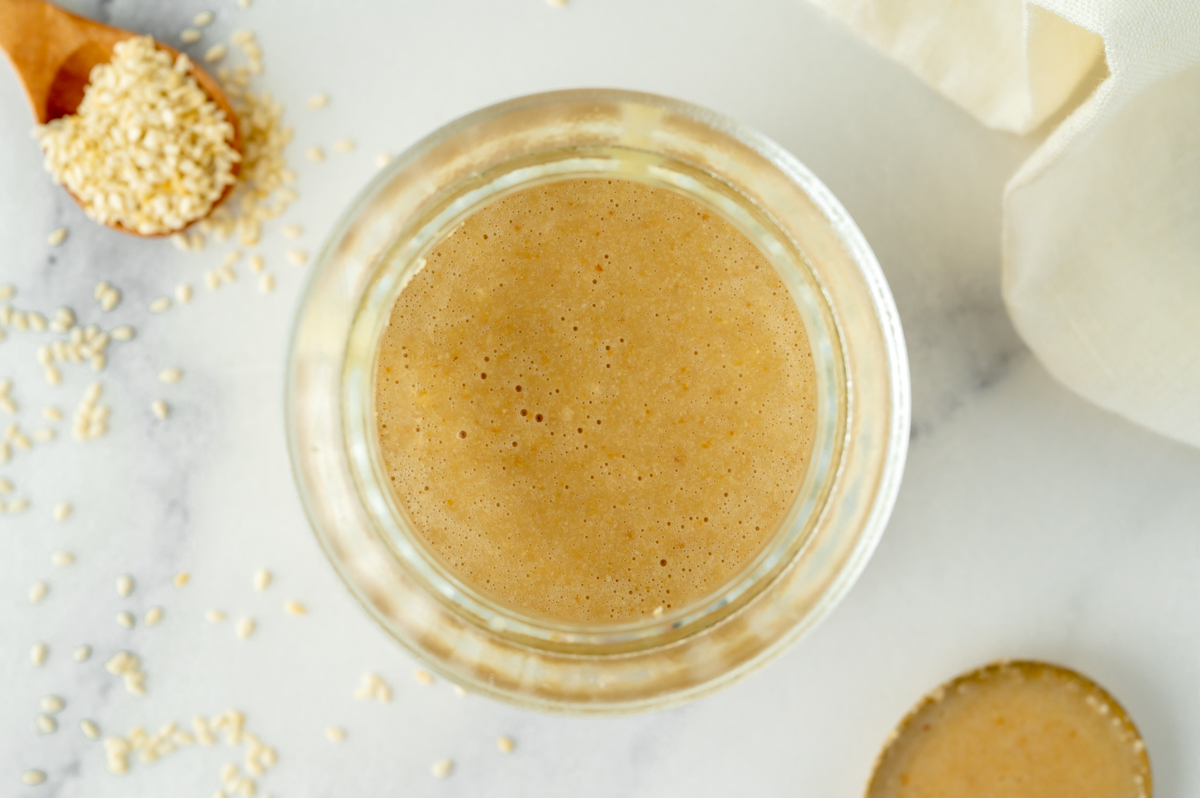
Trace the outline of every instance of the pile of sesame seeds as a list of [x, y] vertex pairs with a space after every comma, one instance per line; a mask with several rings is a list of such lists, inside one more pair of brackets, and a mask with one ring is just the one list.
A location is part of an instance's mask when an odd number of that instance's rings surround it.
[[[129, 359], [118, 354], [139, 335], [132, 325], [103, 325], [104, 313], [150, 313], [172, 317], [196, 298], [192, 285], [183, 281], [154, 298], [140, 299], [135, 286], [127, 294], [107, 279], [97, 285], [85, 307], [33, 310], [17, 308], [15, 287], [0, 284], [0, 341], [9, 333], [46, 336], [36, 355], [47, 386], [63, 390], [63, 383], [74, 384], [73, 369], [94, 375], [66, 401], [40, 409], [47, 426], [8, 424], [0, 445], [0, 463], [56, 438], [84, 445], [120, 430], [129, 420], [102, 381], [112, 361], [124, 367]], [[262, 73], [261, 51], [251, 33], [237, 30], [228, 42], [201, 47], [209, 63], [220, 64], [216, 72], [239, 116], [245, 147], [239, 182], [229, 200], [204, 220], [170, 239], [178, 249], [201, 254], [208, 245], [234, 241], [243, 248], [225, 252], [201, 280], [212, 291], [246, 283], [245, 266], [256, 277], [259, 292], [271, 293], [276, 277], [267, 271], [267, 256], [255, 250], [269, 222], [282, 216], [298, 196], [283, 153], [293, 134], [283, 123], [283, 107], [267, 93], [250, 91], [250, 78]], [[169, 723], [153, 733], [140, 726], [123, 735], [112, 734], [104, 715], [78, 719], [79, 732], [86, 740], [99, 742], [109, 771], [120, 775], [187, 747], [213, 746], [224, 732], [227, 744], [246, 746], [245, 762], [225, 764], [214, 798], [261, 794], [258, 779], [278, 762], [278, 754], [244, 729], [244, 714], [230, 710], [210, 718], [195, 717], [189, 730]], [[256, 635], [266, 637], [278, 619], [269, 612], [249, 613], [243, 605], [190, 613], [169, 601], [148, 606], [138, 600], [146, 591], [131, 574], [116, 579], [117, 598], [132, 601], [104, 619], [110, 631], [123, 636], [138, 628], [170, 628], [179, 623], [236, 620], [213, 630], [257, 646]], [[107, 672], [110, 684], [134, 702], [154, 697], [154, 654], [129, 640], [118, 646], [83, 643], [68, 649], [75, 664]], [[60, 715], [67, 701], [51, 695], [42, 701], [31, 725], [35, 734], [54, 735], [67, 727]], [[354, 699], [384, 706], [393, 701], [393, 688], [383, 676], [369, 671], [353, 694]], [[309, 262], [309, 253], [301, 246], [305, 227], [291, 222], [278, 228], [284, 237], [296, 243], [281, 253], [284, 261], [298, 267]], [[23, 513], [31, 500], [7, 480], [0, 478], [0, 512]], [[8, 380], [0, 380], [0, 415], [17, 415], [29, 398]], [[30, 664], [48, 674], [61, 656], [46, 642], [34, 642], [29, 649]], [[149, 372], [163, 386], [187, 387], [184, 367], [159, 362]], [[312, 736], [353, 746], [354, 725], [329, 725], [315, 724]], [[332, 162], [359, 149], [353, 139], [341, 138], [318, 147]], [[159, 423], [172, 417], [174, 400], [169, 393], [149, 404], [150, 415]], [[35, 581], [29, 591], [30, 602], [53, 604], [52, 579]], [[19, 780], [32, 787], [57, 778], [53, 768], [24, 770]], [[285, 595], [279, 604], [285, 616], [302, 618], [310, 613], [307, 604]], [[456, 771], [454, 759], [437, 759], [429, 768], [434, 777], [446, 778]], [[54, 522], [65, 522], [76, 514], [70, 501], [51, 503]], [[260, 568], [251, 579], [255, 591], [266, 591], [275, 584], [272, 572]], [[197, 44], [201, 43], [214, 16], [208, 11], [193, 20]], [[68, 228], [58, 227], [45, 238], [50, 247], [70, 246]], [[55, 551], [49, 561], [58, 569], [75, 564], [74, 553]], [[412, 674], [416, 684], [430, 688], [438, 682], [428, 671], [417, 670]], [[314, 111], [330, 107], [330, 95], [322, 92], [307, 103]], [[180, 570], [171, 581], [177, 589], [189, 585], [192, 573]], [[510, 737], [499, 737], [495, 745], [502, 754], [515, 749]], [[384, 152], [374, 158], [380, 169], [392, 158]], [[463, 688], [448, 684], [460, 698], [468, 695]], [[69, 419], [71, 435], [56, 425]], [[242, 66], [230, 64], [240, 55], [246, 60]], [[0, 774], [0, 784], [14, 776]]]
[[116, 44], [111, 62], [94, 67], [77, 112], [36, 128], [35, 134], [45, 153], [45, 164], [55, 181], [65, 186], [82, 204], [87, 215], [101, 223], [120, 226], [143, 235], [163, 234], [178, 230], [207, 214], [234, 180], [234, 166], [241, 158], [232, 145], [234, 130], [221, 109], [201, 89], [191, 74], [192, 64], [185, 54], [175, 58], [156, 47], [152, 38], [140, 35]]

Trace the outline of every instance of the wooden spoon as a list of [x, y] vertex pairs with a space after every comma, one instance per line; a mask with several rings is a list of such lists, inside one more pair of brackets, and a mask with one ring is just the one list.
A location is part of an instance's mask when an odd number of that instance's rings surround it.
[[[66, 11], [43, 0], [0, 0], [0, 46], [6, 53], [23, 83], [37, 121], [41, 124], [76, 112], [81, 103], [93, 66], [111, 61], [115, 44], [138, 34], [90, 20]], [[224, 113], [234, 132], [231, 145], [240, 155], [243, 151], [243, 143], [237, 116], [220, 86], [209, 74], [193, 63], [190, 73], [200, 87]], [[174, 57], [179, 55], [177, 50], [156, 41], [156, 46]], [[231, 183], [211, 208], [217, 207], [234, 188]], [[142, 235], [115, 223], [114, 228], [135, 235]], [[232, 167], [235, 178], [240, 168], [236, 161]]]

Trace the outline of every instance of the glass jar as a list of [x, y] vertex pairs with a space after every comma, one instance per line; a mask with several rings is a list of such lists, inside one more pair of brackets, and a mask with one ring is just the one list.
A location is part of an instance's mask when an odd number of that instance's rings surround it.
[[[367, 187], [338, 224], [317, 261], [294, 326], [286, 388], [286, 415], [294, 470], [312, 526], [334, 567], [373, 619], [432, 670], [467, 689], [532, 709], [588, 714], [654, 710], [693, 699], [737, 679], [783, 650], [826, 616], [855, 581], [882, 534], [900, 483], [909, 435], [909, 379], [902, 333], [893, 300], [874, 255], [845, 210], [822, 183], [780, 146], [726, 118], [673, 99], [616, 90], [576, 90], [523, 97], [475, 112], [440, 129], [397, 158]], [[434, 245], [474, 211], [503, 195], [540, 183], [579, 177], [624, 178], [674, 190], [718, 213], [755, 242], [783, 279], [803, 318], [816, 366], [817, 425], [808, 471], [786, 515], [762, 552], [716, 593], [657, 617], [618, 624], [590, 625], [547, 621], [495, 603], [449, 572], [415, 531], [389, 488], [375, 429], [374, 379], [379, 340], [396, 298]]]

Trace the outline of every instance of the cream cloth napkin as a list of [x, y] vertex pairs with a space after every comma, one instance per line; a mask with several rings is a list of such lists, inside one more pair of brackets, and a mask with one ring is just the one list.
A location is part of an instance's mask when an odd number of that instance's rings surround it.
[[1033, 131], [1074, 95], [1087, 95], [1010, 179], [1004, 192], [1003, 291], [1018, 332], [1054, 376], [1087, 399], [1167, 436], [1200, 446], [1200, 0], [862, 0], [812, 0], [989, 126], [1018, 133]]

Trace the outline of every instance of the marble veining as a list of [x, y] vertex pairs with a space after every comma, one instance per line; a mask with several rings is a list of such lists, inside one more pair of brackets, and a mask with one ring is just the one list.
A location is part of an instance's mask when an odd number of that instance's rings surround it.
[[[243, 12], [231, 1], [97, 0], [69, 4], [77, 11], [172, 40], [206, 6], [217, 14], [194, 54], [242, 27], [256, 31], [266, 54], [262, 85], [282, 100], [297, 134], [289, 152], [302, 197], [285, 217], [307, 231], [297, 244], [270, 227], [260, 248], [279, 287], [263, 297], [243, 264], [238, 282], [209, 293], [201, 278], [232, 245], [181, 254], [164, 241], [137, 241], [94, 226], [42, 171], [24, 98], [9, 69], [0, 69], [0, 279], [19, 288], [13, 305], [48, 312], [67, 304], [86, 322], [136, 325], [138, 338], [114, 347], [102, 380], [112, 433], [84, 445], [69, 439], [69, 417], [94, 375], [72, 367], [56, 389], [41, 380], [33, 337], [13, 331], [0, 344], [0, 377], [12, 379], [23, 431], [41, 427], [40, 407], [53, 403], [67, 415], [58, 438], [0, 466], [31, 508], [0, 520], [0, 795], [82, 796], [212, 795], [230, 749], [189, 748], [116, 777], [105, 772], [102, 748], [79, 734], [82, 716], [120, 734], [236, 707], [281, 757], [258, 787], [272, 796], [843, 796], [860, 794], [876, 751], [893, 724], [925, 690], [960, 671], [1001, 656], [1043, 657], [1076, 667], [1108, 687], [1130, 711], [1148, 743], [1160, 796], [1200, 792], [1200, 625], [1200, 454], [1142, 431], [1073, 397], [1050, 379], [1019, 341], [1004, 311], [999, 289], [1000, 191], [1035, 142], [987, 131], [813, 9], [796, 0], [615, 2], [575, 0], [564, 10], [533, 0], [504, 3], [288, 3], [260, 0]], [[755, 126], [799, 155], [842, 200], [870, 240], [893, 287], [908, 339], [914, 382], [914, 436], [905, 480], [891, 525], [871, 563], [842, 606], [801, 644], [751, 678], [694, 705], [648, 716], [586, 720], [535, 715], [412, 680], [413, 661], [380, 633], [336, 580], [307, 526], [289, 471], [282, 419], [282, 367], [291, 317], [306, 274], [282, 254], [295, 245], [314, 254], [344, 207], [373, 173], [376, 153], [397, 153], [435, 127], [475, 107], [531, 91], [598, 84], [650, 90], [701, 103]], [[131, 697], [102, 664], [122, 648], [141, 656], [149, 694]], [[32, 724], [46, 693], [66, 698], [57, 733], [39, 737]], [[383, 675], [396, 692], [391, 704], [352, 698], [365, 670]], [[145, 305], [183, 281], [197, 289], [192, 303], [152, 316]], [[117, 310], [101, 314], [91, 291], [104, 278], [125, 293]], [[28, 648], [39, 639], [51, 647], [45, 667], [31, 668]], [[50, 776], [40, 788], [21, 787], [18, 775], [34, 766]], [[36, 578], [50, 582], [50, 596], [32, 607], [25, 596]], [[244, 642], [232, 630], [239, 617], [255, 617], [259, 630]], [[448, 780], [434, 780], [429, 767], [446, 756], [457, 763]], [[169, 365], [185, 369], [181, 383], [163, 386], [154, 375]], [[130, 598], [118, 598], [114, 580], [127, 572], [138, 581]], [[269, 590], [255, 591], [252, 574], [262, 566], [276, 574]], [[153, 419], [149, 404], [162, 397], [174, 408], [166, 423]], [[166, 610], [162, 624], [144, 629], [141, 616], [155, 604]], [[71, 519], [55, 524], [50, 510], [61, 500], [75, 504]], [[81, 642], [94, 646], [92, 660], [77, 665], [69, 654]], [[332, 153], [329, 144], [347, 136], [359, 144], [353, 154]], [[309, 111], [304, 100], [326, 90], [330, 108]], [[75, 566], [51, 567], [57, 549], [76, 553]], [[69, 240], [52, 250], [45, 236], [63, 224]], [[312, 144], [330, 151], [323, 165], [303, 159]], [[303, 619], [281, 610], [291, 598], [311, 608]], [[125, 608], [139, 619], [131, 632], [113, 620]], [[344, 744], [325, 740], [327, 725], [349, 730]], [[496, 752], [500, 733], [517, 741], [512, 755]], [[187, 588], [170, 584], [182, 568], [193, 573]], [[210, 608], [228, 613], [224, 624], [204, 620]]]

